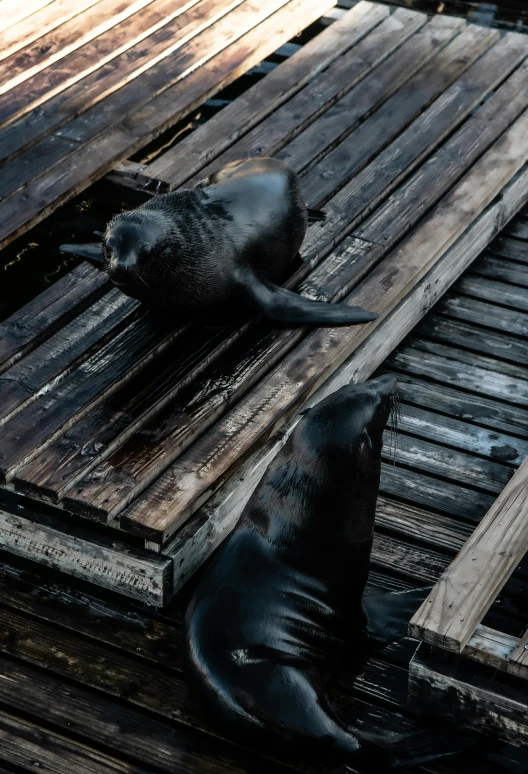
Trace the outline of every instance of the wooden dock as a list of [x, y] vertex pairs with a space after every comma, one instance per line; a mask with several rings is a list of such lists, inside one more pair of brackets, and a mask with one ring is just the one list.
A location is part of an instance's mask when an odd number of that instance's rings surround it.
[[[350, 380], [363, 380], [378, 369], [397, 374], [402, 405], [396, 450], [387, 434], [369, 592], [436, 584], [513, 478], [528, 454], [528, 37], [514, 33], [502, 34], [457, 20], [362, 2], [330, 24], [219, 113], [148, 165], [119, 162], [326, 12], [330, 2], [187, 3], [32, 0], [23, 4], [3, 0], [13, 24], [0, 34], [5, 62], [20, 61], [20, 71], [10, 67], [11, 97], [0, 104], [22, 110], [0, 129], [0, 141], [25, 143], [5, 166], [6, 196], [0, 203], [3, 245], [99, 176], [149, 193], [192, 184], [227, 161], [249, 155], [278, 155], [298, 170], [308, 204], [326, 210], [326, 222], [312, 227], [289, 286], [318, 299], [348, 299], [381, 313], [376, 323], [349, 329], [284, 331], [254, 320], [241, 330], [160, 329], [136, 302], [119, 294], [93, 267], [81, 264], [0, 326], [0, 619], [0, 770], [138, 774], [287, 773], [293, 766], [260, 758], [216, 737], [188, 699], [179, 664], [181, 616], [189, 586], [171, 600], [230, 530], [264, 469], [295, 423], [298, 410]], [[455, 711], [444, 703], [408, 701], [408, 665], [418, 643], [408, 638], [371, 658], [359, 676], [345, 670], [331, 696], [345, 723], [367, 711], [383, 730], [401, 732], [428, 726], [427, 713]], [[502, 669], [497, 660], [482, 665], [483, 635], [498, 631], [512, 654], [525, 642], [528, 617], [528, 562], [517, 545], [510, 578], [498, 596], [488, 587], [485, 616], [465, 646], [477, 667]], [[467, 756], [419, 769], [434, 773], [527, 774], [526, 750], [487, 739]], [[411, 682], [446, 668], [421, 648]], [[87, 135], [61, 134], [66, 126], [86, 127]], [[189, 23], [189, 47], [177, 46]], [[244, 11], [245, 27], [232, 25]], [[36, 59], [22, 59], [27, 46]]]

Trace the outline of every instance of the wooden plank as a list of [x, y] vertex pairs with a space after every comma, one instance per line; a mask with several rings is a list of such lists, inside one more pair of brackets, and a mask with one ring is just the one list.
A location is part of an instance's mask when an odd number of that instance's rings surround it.
[[68, 55], [35, 74], [20, 87], [4, 94], [0, 99], [0, 120], [12, 122], [4, 130], [7, 138], [2, 140], [3, 154], [13, 132], [26, 128], [31, 116], [24, 122], [14, 121], [43, 104], [38, 114], [31, 113], [35, 127], [22, 139], [13, 143], [6, 153], [20, 152], [23, 147], [28, 146], [66, 123], [136, 77], [179, 48], [194, 35], [205, 29], [230, 10], [234, 3], [223, 0], [188, 0], [171, 5], [167, 0], [151, 0], [148, 6], [75, 50]]
[[[406, 298], [345, 362], [311, 398], [309, 405], [313, 405], [345, 384], [366, 379], [385, 359], [392, 349], [415, 325], [421, 313], [425, 313], [481, 250], [481, 240], [490, 241], [495, 229], [500, 230], [503, 218], [507, 221], [519, 207], [524, 197], [523, 185], [528, 185], [528, 174], [514, 195], [510, 190], [457, 242]], [[250, 496], [268, 465], [282, 447], [298, 421], [296, 416], [279, 436], [274, 436], [258, 450], [254, 452], [176, 534], [173, 540], [161, 550], [174, 560], [175, 592], [214, 550], [235, 525]], [[462, 419], [469, 417], [465, 396], [434, 386], [419, 389], [421, 384], [399, 377], [399, 392], [404, 400], [416, 399], [435, 409], [456, 411]], [[469, 492], [470, 508], [473, 513], [484, 512], [492, 500], [487, 496]], [[496, 405], [486, 399], [486, 406], [480, 406], [480, 412], [484, 422], [503, 424], [503, 416], [496, 417]], [[455, 487], [454, 495], [451, 499], [452, 507], [464, 507], [463, 488]], [[435, 505], [446, 501], [446, 484], [442, 481], [440, 493], [434, 492]], [[391, 468], [384, 465], [384, 481], [386, 485]], [[404, 492], [409, 491], [408, 481], [411, 477], [407, 471]], [[477, 414], [474, 401], [470, 401], [471, 410]], [[525, 431], [528, 436], [528, 427], [523, 413]], [[423, 480], [416, 487], [423, 492]]]
[[170, 182], [175, 186], [185, 181], [186, 186], [193, 185], [231, 161], [241, 158], [262, 155], [273, 155], [305, 127], [317, 119], [329, 107], [345, 95], [354, 94], [354, 101], [363, 106], [364, 113], [360, 114], [357, 119], [372, 112], [398, 85], [379, 79], [375, 74], [378, 67], [387, 68], [387, 62], [397, 62], [400, 46], [426, 24], [425, 15], [399, 8], [351, 49], [333, 63], [291, 99], [247, 133], [236, 142], [190, 178], [182, 180], [178, 173], [171, 174]]
[[[435, 30], [431, 30], [433, 52], [438, 52], [417, 71], [406, 60], [404, 48], [414, 55], [414, 37], [402, 50], [398, 60], [409, 70], [409, 79], [368, 121], [351, 133], [343, 134], [343, 120], [340, 116], [341, 101], [314, 125], [306, 130], [278, 154], [284, 161], [295, 161], [296, 169], [306, 171], [302, 186], [304, 194], [309, 201], [323, 202], [333, 194], [332, 183], [334, 176], [346, 183], [357, 171], [359, 158], [371, 158], [366, 151], [370, 146], [383, 148], [391, 137], [404, 131], [417, 114], [417, 106], [427, 107], [442, 95], [442, 102], [437, 105], [432, 123], [446, 122], [445, 134], [453, 124], [453, 106], [456, 92], [462, 112], [460, 120], [478, 103], [479, 96], [486, 86], [483, 81], [484, 65], [489, 73], [488, 85], [500, 71], [504, 72], [505, 52], [494, 52], [486, 58], [486, 64], [470, 65], [498, 39], [496, 35], [483, 34], [484, 29], [472, 25], [458, 34], [447, 46]], [[412, 130], [416, 139], [419, 135], [421, 145], [417, 155], [428, 147], [427, 119], [422, 118]], [[522, 48], [515, 39], [503, 43], [505, 49], [512, 49], [517, 55]], [[433, 135], [443, 137], [439, 124], [431, 131]], [[410, 127], [407, 134], [400, 141], [404, 146], [411, 133]], [[324, 153], [326, 157], [312, 170], [313, 165]], [[356, 148], [364, 146], [366, 150], [359, 154]], [[451, 86], [458, 78], [457, 87]]]
[[402, 371], [394, 373], [397, 377], [399, 393], [401, 400], [414, 405], [423, 406], [435, 411], [455, 417], [479, 427], [490, 428], [501, 433], [505, 432], [520, 436], [524, 441], [528, 436], [528, 418], [523, 408], [512, 406], [499, 401], [476, 395], [447, 387], [435, 381], [425, 381], [419, 378], [411, 368], [408, 372]]
[[[277, 48], [287, 36], [303, 29], [310, 19], [316, 19], [331, 0], [292, 0], [273, 12], [280, 0], [273, 0], [273, 4], [266, 3], [266, 10], [257, 12], [247, 4], [242, 5], [239, 12], [248, 11], [244, 20], [234, 12], [228, 15], [233, 25], [230, 35], [220, 36], [207, 47], [207, 54], [193, 60], [193, 47], [190, 42], [185, 48], [185, 55], [192, 64], [178, 76], [177, 82], [154, 97], [149, 89], [140, 97], [135, 87], [131, 90], [120, 89], [121, 97], [130, 99], [135, 105], [135, 114], [123, 119], [122, 104], [116, 120], [121, 121], [99, 135], [80, 154], [76, 154], [76, 164], [72, 165], [68, 156], [60, 168], [55, 167], [15, 196], [6, 201], [1, 208], [0, 247], [10, 241], [110, 170], [119, 161], [134, 152], [155, 136], [171, 126], [214, 93], [234, 80]], [[150, 100], [145, 108], [137, 109], [137, 99]], [[168, 85], [167, 65], [165, 61], [163, 73], [163, 86]], [[193, 41], [207, 42], [197, 36]]]
[[528, 314], [515, 310], [508, 309], [475, 299], [459, 296], [448, 296], [439, 303], [438, 312], [454, 319], [477, 324], [486, 328], [492, 328], [510, 335], [524, 337], [528, 336]]
[[469, 666], [461, 664], [454, 666], [430, 655], [422, 644], [409, 665], [409, 699], [413, 706], [434, 715], [447, 716], [453, 721], [460, 722], [475, 728], [485, 734], [495, 736], [518, 745], [528, 743], [528, 734], [526, 694], [521, 690], [477, 674], [473, 664]]
[[165, 331], [162, 335], [148, 312], [143, 312], [137, 319], [77, 367], [48, 394], [44, 392], [29, 406], [4, 423], [0, 443], [0, 471], [5, 480], [10, 479], [18, 468], [33, 458], [38, 451], [49, 445], [59, 432], [67, 429], [90, 409], [129, 380], [181, 335], [182, 329]]
[[175, 187], [194, 175], [243, 135], [289, 100], [309, 83], [316, 89], [321, 80], [320, 74], [355, 45], [390, 14], [388, 7], [361, 0], [349, 13], [307, 43], [285, 62], [234, 100], [210, 120], [195, 129], [192, 133], [166, 152], [148, 166], [148, 174], [153, 178], [171, 181]]
[[524, 440], [505, 434], [472, 425], [468, 423], [413, 406], [401, 403], [401, 415], [398, 419], [397, 426], [398, 432], [402, 431], [444, 445], [456, 448], [470, 454], [485, 457], [515, 466], [528, 455], [528, 438]]
[[509, 661], [512, 654], [518, 646], [520, 642], [518, 638], [495, 630], [479, 624], [474, 633], [468, 642], [464, 650], [464, 656], [505, 672], [507, 671]]
[[[53, 0], [55, 1], [27, 17], [23, 23], [19, 22], [16, 26], [4, 27], [0, 33], [0, 61], [21, 48], [28, 45], [34, 41], [95, 4], [100, 0]], [[5, 14], [2, 2], [0, 9], [4, 25]]]
[[[120, 755], [171, 774], [176, 771], [182, 774], [242, 774], [248, 770], [244, 764], [244, 755], [233, 746], [205, 736], [198, 731], [151, 717], [124, 704], [118, 703], [79, 686], [72, 687], [50, 673], [0, 659], [0, 694], [3, 704], [24, 713], [30, 706], [32, 716], [42, 723], [51, 723], [65, 734], [73, 734], [87, 742], [112, 750], [113, 755]], [[276, 764], [278, 772], [292, 771]]]
[[432, 591], [428, 598], [412, 619], [409, 631], [412, 636], [456, 653], [462, 652], [469, 639], [528, 548], [528, 532], [526, 525], [528, 510], [528, 458], [521, 466]]
[[[380, 312], [379, 319], [362, 328], [315, 331], [291, 355], [287, 356], [267, 379], [223, 419], [218, 422], [214, 432], [204, 436], [147, 490], [148, 509], [142, 502], [132, 506], [121, 520], [123, 526], [162, 543], [177, 526], [177, 522], [190, 515], [190, 510], [203, 502], [217, 481], [226, 475], [230, 468], [290, 415], [364, 340], [403, 299], [493, 200], [496, 195], [520, 169], [528, 156], [528, 147], [523, 147], [522, 137], [528, 132], [528, 113], [525, 113], [472, 168], [462, 181], [449, 193], [400, 248], [392, 252], [348, 298], [350, 302]], [[178, 517], [173, 503], [176, 496], [178, 501]], [[270, 405], [274, 407], [272, 420], [270, 414]], [[368, 250], [372, 254], [374, 248], [369, 243]], [[385, 291], [380, 299], [380, 286]], [[298, 362], [303, 362], [303, 369], [298, 368]]]
[[509, 659], [508, 666], [508, 672], [514, 675], [528, 679], [528, 629], [515, 648]]
[[481, 300], [495, 303], [499, 301], [501, 306], [507, 307], [524, 312], [528, 312], [528, 295], [524, 289], [509, 285], [505, 283], [487, 279], [471, 273], [468, 273], [460, 279], [455, 288], [456, 292]]
[[0, 548], [14, 554], [89, 582], [153, 605], [162, 606], [168, 602], [167, 594], [172, 584], [172, 563], [167, 559], [127, 546], [120, 549], [113, 547], [112, 539], [103, 539], [95, 536], [90, 538], [82, 533], [68, 534], [58, 523], [56, 528], [38, 519], [37, 515], [19, 515], [0, 509]]
[[29, 0], [22, 5], [18, 0], [2, 0], [2, 17], [4, 28], [6, 29], [28, 17], [55, 0]]
[[105, 275], [87, 263], [83, 263], [44, 291], [36, 298], [24, 306], [0, 325], [0, 373], [10, 367], [22, 357], [31, 351], [60, 327], [66, 324], [76, 315], [80, 314], [86, 307], [95, 302], [109, 289], [110, 285]]
[[472, 527], [453, 518], [443, 515], [439, 515], [430, 511], [381, 496], [377, 500], [376, 517], [376, 528], [380, 527], [398, 535], [415, 540], [422, 544], [442, 548], [454, 554], [461, 548], [472, 531]]
[[[482, 330], [479, 326], [449, 319], [431, 314], [423, 322], [416, 331], [417, 336], [428, 338], [453, 346], [462, 348], [498, 359], [502, 359], [515, 364], [528, 363], [528, 342], [512, 336], [487, 330], [484, 336]], [[494, 313], [499, 316], [502, 310], [498, 309]], [[490, 320], [490, 325], [494, 324]]]
[[63, 774], [73, 771], [83, 774], [153, 774], [153, 770], [119, 760], [71, 739], [4, 712], [0, 710], [0, 747], [2, 760], [22, 769], [33, 771], [36, 764], [51, 774]]
[[504, 232], [506, 235], [517, 238], [517, 239], [528, 240], [528, 219], [521, 217], [515, 219], [512, 223], [507, 226]]
[[509, 377], [520, 382], [520, 386], [521, 392], [525, 390], [523, 382], [528, 378], [528, 371], [523, 362], [519, 363], [511, 363], [503, 361], [490, 357], [483, 353], [479, 353], [467, 352], [465, 347], [449, 346], [447, 344], [412, 336], [409, 343], [414, 349], [423, 351], [433, 355], [456, 361], [458, 364], [462, 363]]
[[39, 398], [43, 390], [47, 392], [65, 378], [76, 367], [83, 362], [98, 348], [105, 345], [108, 340], [132, 322], [137, 313], [139, 302], [126, 297], [115, 287], [101, 299], [97, 301], [79, 317], [67, 324], [42, 344], [0, 376], [0, 391], [2, 395], [2, 402], [0, 408], [0, 425], [17, 412]]
[[528, 394], [528, 381], [504, 375], [500, 372], [502, 363], [497, 363], [497, 370], [490, 370], [484, 367], [477, 367], [464, 362], [463, 350], [459, 352], [461, 359], [449, 358], [434, 354], [430, 354], [423, 350], [409, 347], [390, 358], [390, 366], [399, 370], [410, 371], [414, 374], [434, 379], [440, 383], [457, 387], [480, 396], [495, 398], [502, 401], [506, 400], [518, 406], [525, 407]]
[[518, 239], [501, 236], [490, 245], [490, 253], [509, 259], [517, 261], [523, 264], [528, 264], [528, 246], [526, 242]]
[[0, 66], [0, 94], [4, 94], [19, 86], [33, 76], [105, 32], [117, 26], [120, 22], [133, 15], [149, 4], [153, 0], [135, 0], [131, 3], [126, 3], [121, 0], [103, 0], [105, 1], [86, 10], [78, 18], [74, 17], [54, 31], [48, 33], [22, 51], [4, 59]]
[[513, 261], [505, 260], [502, 257], [496, 258], [490, 255], [484, 257], [475, 265], [474, 270], [479, 275], [503, 282], [528, 288], [528, 271], [525, 265]]

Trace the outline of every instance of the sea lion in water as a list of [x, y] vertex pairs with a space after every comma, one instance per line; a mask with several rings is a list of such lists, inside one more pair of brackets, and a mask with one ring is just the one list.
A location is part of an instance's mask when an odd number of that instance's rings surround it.
[[[314, 324], [328, 326], [352, 325], [375, 320], [378, 315], [343, 303], [331, 304], [308, 299], [277, 285], [298, 253], [305, 235], [308, 222], [323, 217], [318, 211], [308, 210], [302, 198], [296, 175], [284, 162], [273, 158], [258, 158], [233, 162], [189, 190], [181, 190], [154, 197], [136, 209], [117, 215], [109, 222], [103, 240], [105, 267], [111, 280], [125, 293], [141, 300], [158, 312], [172, 319], [207, 318], [220, 319], [237, 311], [255, 311], [276, 322], [293, 325]], [[82, 246], [64, 245], [62, 249], [97, 261], [97, 247], [88, 245]]]
[[419, 763], [463, 749], [474, 741], [452, 732], [417, 732], [396, 740], [369, 732], [369, 717], [354, 731], [341, 723], [330, 705], [324, 688], [343, 659], [356, 665], [363, 656], [365, 643], [381, 645], [406, 635], [408, 621], [430, 589], [362, 597], [368, 575], [381, 466], [382, 435], [390, 410], [396, 381], [389, 375], [358, 386], [348, 385], [307, 411], [277, 457], [273, 460], [245, 508], [235, 529], [222, 545], [193, 593], [186, 615], [183, 661], [185, 674], [196, 699], [227, 736], [271, 754], [293, 754], [315, 763], [374, 767], [374, 771]]

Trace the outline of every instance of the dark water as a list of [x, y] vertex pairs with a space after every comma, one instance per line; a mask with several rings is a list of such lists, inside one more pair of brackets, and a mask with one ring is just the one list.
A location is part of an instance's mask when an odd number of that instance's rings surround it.
[[[0, 320], [4, 319], [45, 289], [77, 264], [79, 260], [60, 252], [59, 247], [64, 242], [94, 241], [93, 230], [102, 230], [112, 215], [119, 211], [137, 206], [140, 201], [134, 193], [100, 181], [0, 252]], [[505, 0], [499, 3], [472, 2], [464, 0], [390, 0], [388, 4], [429, 12], [464, 16], [468, 21], [491, 26], [528, 32], [528, 0]], [[257, 67], [237, 80], [218, 95], [133, 157], [135, 161], [147, 163], [215, 114], [264, 75], [266, 69], [283, 61], [281, 55], [271, 55], [261, 68]], [[301, 45], [321, 31], [322, 25], [316, 22], [291, 42]], [[337, 0], [340, 6], [352, 7], [356, 0]]]

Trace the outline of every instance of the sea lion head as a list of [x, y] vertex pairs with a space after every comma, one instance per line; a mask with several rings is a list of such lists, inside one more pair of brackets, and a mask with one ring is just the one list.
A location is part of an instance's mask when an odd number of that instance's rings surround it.
[[384, 431], [390, 414], [397, 408], [396, 378], [391, 375], [385, 375], [364, 383], [346, 385], [305, 412], [306, 416], [299, 426], [302, 436], [302, 447], [307, 447], [332, 470], [342, 472], [346, 470], [351, 475], [366, 476], [370, 472], [379, 474]]
[[138, 210], [122, 213], [114, 217], [108, 224], [102, 243], [106, 271], [113, 283], [119, 287], [126, 288], [132, 285], [145, 285], [149, 287], [148, 279], [150, 275], [149, 266], [158, 261], [160, 249], [167, 237], [168, 225], [163, 214], [153, 210]]

